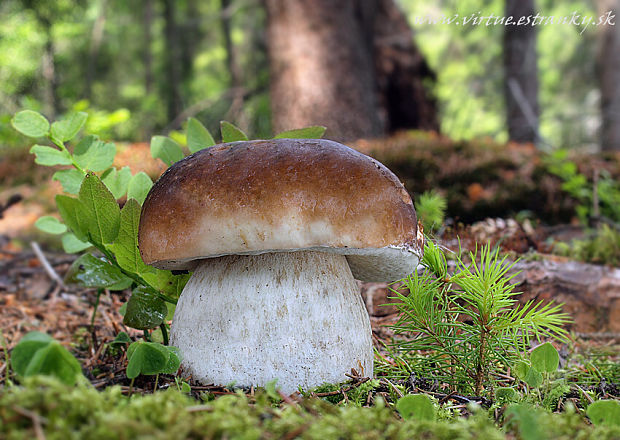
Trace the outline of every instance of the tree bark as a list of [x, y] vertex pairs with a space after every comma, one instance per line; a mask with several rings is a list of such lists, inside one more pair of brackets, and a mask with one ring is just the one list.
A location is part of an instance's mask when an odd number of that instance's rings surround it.
[[167, 100], [167, 112], [168, 120], [174, 120], [177, 115], [182, 111], [182, 102], [180, 90], [180, 82], [181, 78], [180, 71], [180, 50], [178, 36], [178, 31], [176, 21], [176, 13], [175, 0], [163, 0], [165, 26], [164, 30], [166, 47], [165, 59], [167, 80], [164, 86], [165, 95]]
[[425, 83], [436, 83], [436, 75], [429, 66], [414, 41], [414, 35], [405, 15], [393, 0], [379, 0], [374, 22], [374, 32], [373, 45], [375, 64], [375, 72], [378, 89], [381, 115], [387, 133], [391, 133], [401, 129], [439, 130], [436, 101], [426, 88]]
[[601, 114], [602, 118], [601, 131], [601, 150], [620, 151], [620, 0], [597, 0], [597, 7], [599, 15], [609, 17], [610, 21], [599, 27], [599, 44], [597, 56], [597, 66], [601, 95]]
[[273, 128], [275, 132], [316, 124], [328, 127], [328, 137], [339, 140], [380, 136], [384, 129], [379, 117], [372, 54], [370, 43], [363, 31], [366, 27], [362, 21], [371, 15], [366, 8], [374, 6], [374, 2], [363, 2], [359, 0], [309, 0], [305, 1], [265, 0], [268, 24], [267, 30], [270, 65]]
[[144, 46], [143, 53], [145, 90], [146, 94], [150, 94], [152, 90], [153, 86], [152, 52], [151, 46], [152, 36], [153, 10], [153, 0], [143, 0], [143, 20]]
[[[537, 57], [536, 50], [536, 27], [529, 25], [505, 26], [504, 41], [505, 94], [507, 117], [507, 124], [510, 139], [519, 142], [534, 142], [538, 141], [539, 108], [537, 95], [538, 91]], [[527, 17], [535, 14], [534, 0], [506, 0], [505, 9], [505, 17], [511, 17], [517, 23], [520, 17]]]

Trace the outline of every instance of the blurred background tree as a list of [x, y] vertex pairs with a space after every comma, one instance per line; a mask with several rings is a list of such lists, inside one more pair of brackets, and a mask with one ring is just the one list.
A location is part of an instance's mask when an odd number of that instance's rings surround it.
[[[215, 133], [220, 119], [229, 119], [257, 138], [272, 135], [272, 131], [315, 122], [329, 126], [328, 138], [378, 137], [402, 129], [435, 129], [457, 140], [489, 136], [499, 141], [544, 139], [540, 146], [619, 149], [619, 26], [549, 24], [514, 33], [505, 26], [443, 24], [441, 17], [502, 16], [518, 5], [515, 14], [537, 12], [545, 16], [598, 16], [610, 10], [617, 14], [619, 0], [527, 0], [441, 0], [433, 2], [418, 0], [314, 0], [303, 2], [276, 0], [56, 0], [3, 0], [0, 4], [0, 146], [22, 143], [8, 126], [10, 115], [23, 108], [39, 109], [52, 118], [77, 109], [90, 112], [89, 130], [117, 140], [148, 140], [150, 135], [179, 129], [189, 115], [196, 117]], [[526, 134], [520, 136], [512, 126], [526, 102], [535, 118], [526, 123]], [[521, 105], [512, 98], [509, 77], [523, 94]], [[518, 66], [530, 68], [518, 75]]]

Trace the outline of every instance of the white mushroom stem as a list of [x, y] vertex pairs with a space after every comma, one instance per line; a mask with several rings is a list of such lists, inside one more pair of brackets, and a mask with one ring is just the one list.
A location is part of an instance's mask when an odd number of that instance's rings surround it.
[[277, 385], [286, 393], [295, 392], [299, 386], [305, 389], [327, 383], [335, 383], [347, 380], [345, 376], [353, 367], [361, 374], [373, 376], [373, 351], [369, 318], [346, 260], [344, 256], [319, 252], [301, 251], [237, 256], [228, 256], [204, 260], [196, 269], [179, 299], [171, 329], [171, 343], [182, 351], [184, 371], [202, 383], [226, 385], [234, 382], [238, 386], [262, 386], [274, 379], [278, 379]]

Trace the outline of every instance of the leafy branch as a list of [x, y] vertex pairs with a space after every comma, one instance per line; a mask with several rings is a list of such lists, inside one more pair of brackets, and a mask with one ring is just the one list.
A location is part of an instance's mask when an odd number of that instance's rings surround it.
[[393, 327], [396, 334], [409, 337], [394, 342], [390, 348], [396, 360], [408, 374], [414, 373], [450, 384], [456, 390], [463, 390], [480, 395], [487, 388], [492, 388], [492, 372], [514, 365], [529, 350], [530, 339], [547, 337], [565, 340], [567, 333], [562, 326], [570, 320], [567, 314], [561, 312], [559, 305], [529, 302], [519, 307], [510, 280], [515, 276], [508, 273], [514, 264], [509, 264], [487, 245], [468, 255], [470, 263], [466, 263], [459, 254], [456, 258], [456, 268], [453, 274], [449, 274], [445, 253], [430, 240], [426, 243], [423, 261], [425, 268], [421, 273], [415, 273], [405, 280], [407, 294], [395, 291], [396, 306], [401, 313], [399, 320]]

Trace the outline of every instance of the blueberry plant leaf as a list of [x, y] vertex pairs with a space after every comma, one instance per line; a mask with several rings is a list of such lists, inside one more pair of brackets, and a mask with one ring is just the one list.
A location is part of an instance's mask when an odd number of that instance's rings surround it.
[[71, 157], [69, 152], [65, 150], [59, 150], [53, 147], [38, 145], [34, 145], [29, 152], [35, 155], [35, 163], [41, 165], [47, 166], [64, 165], [71, 165], [72, 163]]
[[435, 409], [433, 404], [430, 400], [429, 397], [423, 394], [409, 394], [399, 399], [396, 404], [396, 408], [400, 414], [404, 419], [425, 420], [434, 420], [435, 416]]
[[128, 185], [127, 194], [127, 199], [135, 199], [141, 206], [153, 184], [152, 180], [150, 178], [145, 172], [140, 172], [132, 177]]
[[96, 243], [103, 245], [114, 242], [118, 234], [120, 225], [120, 208], [113, 195], [102, 182], [96, 174], [88, 173], [85, 177], [80, 189], [78, 198], [85, 208], [83, 215], [87, 218], [88, 224], [88, 237]]
[[92, 244], [89, 242], [83, 241], [79, 239], [71, 232], [67, 232], [62, 236], [61, 240], [64, 251], [68, 253], [77, 253], [92, 247]]
[[121, 268], [133, 273], [139, 274], [152, 271], [153, 269], [145, 264], [142, 259], [139, 251], [137, 238], [141, 209], [139, 203], [134, 199], [129, 199], [121, 211], [120, 216], [121, 217], [119, 234], [115, 242], [111, 245], [110, 249], [115, 255], [116, 261]]
[[149, 272], [141, 274], [145, 281], [146, 281], [152, 286], [162, 292], [172, 297], [177, 298], [179, 297], [185, 285], [190, 278], [190, 274], [174, 275], [169, 271], [155, 269]]
[[127, 166], [119, 170], [115, 168], [111, 168], [102, 175], [102, 181], [117, 200], [124, 196], [127, 192], [129, 184], [132, 178], [131, 169]]
[[163, 322], [167, 314], [167, 308], [165, 302], [152, 290], [141, 286], [134, 289], [128, 302], [125, 315], [123, 319], [123, 323], [130, 327], [138, 329], [150, 329], [158, 326]]
[[151, 139], [150, 148], [152, 157], [161, 159], [166, 165], [170, 166], [184, 157], [182, 150], [176, 142], [170, 138], [163, 136], [155, 136]]
[[64, 142], [68, 141], [74, 138], [87, 120], [88, 114], [84, 112], [70, 114], [66, 119], [55, 122], [51, 125], [51, 137], [59, 141]]
[[14, 128], [21, 133], [29, 137], [35, 138], [47, 136], [50, 126], [48, 121], [44, 116], [34, 111], [28, 110], [18, 112], [12, 119], [11, 123]]
[[85, 170], [96, 171], [96, 172], [105, 170], [112, 165], [116, 152], [116, 146], [112, 143], [106, 143], [100, 140], [95, 135], [90, 135], [83, 138], [76, 146], [74, 150], [74, 157], [78, 165]]
[[35, 223], [35, 227], [40, 230], [47, 233], [54, 235], [58, 235], [63, 233], [67, 231], [66, 225], [62, 224], [57, 218], [50, 216], [41, 216]]
[[274, 136], [274, 139], [288, 138], [295, 139], [320, 139], [324, 134], [327, 128], [323, 126], [310, 126], [303, 128], [284, 131]]
[[123, 290], [129, 287], [132, 283], [132, 279], [123, 274], [117, 267], [90, 254], [84, 254], [74, 261], [69, 269], [65, 278], [67, 282], [79, 282], [86, 287], [106, 288], [112, 290]]
[[187, 145], [191, 153], [193, 153], [205, 148], [215, 145], [215, 142], [212, 136], [206, 128], [195, 118], [189, 118], [187, 128]]
[[530, 358], [533, 367], [540, 372], [546, 372], [550, 373], [556, 371], [559, 366], [559, 355], [556, 349], [551, 343], [547, 342], [535, 348], [531, 353]]
[[225, 143], [239, 141], [247, 141], [248, 139], [247, 135], [240, 129], [232, 124], [226, 121], [221, 121], [220, 126], [222, 138], [222, 142]]
[[79, 191], [82, 181], [84, 177], [84, 174], [75, 168], [70, 168], [72, 169], [67, 169], [56, 171], [53, 176], [52, 179], [60, 182], [63, 188], [64, 192], [77, 195]]
[[88, 222], [87, 218], [83, 215], [85, 208], [81, 201], [76, 198], [63, 195], [57, 195], [55, 199], [58, 210], [64, 222], [67, 226], [75, 235], [80, 241], [88, 241]]
[[128, 378], [132, 379], [138, 376], [139, 374], [150, 375], [161, 373], [163, 369], [167, 366], [170, 355], [170, 351], [163, 345], [156, 343], [137, 341], [130, 345], [127, 352], [127, 356], [129, 361], [127, 366], [126, 373]]

